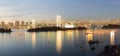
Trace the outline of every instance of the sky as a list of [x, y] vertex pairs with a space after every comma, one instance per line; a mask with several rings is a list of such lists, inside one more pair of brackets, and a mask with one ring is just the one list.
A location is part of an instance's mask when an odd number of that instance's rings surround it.
[[20, 19], [18, 18], [25, 19], [31, 19], [29, 18], [34, 19], [32, 18], [37, 19], [41, 19], [39, 20], [46, 19], [52, 19], [56, 18], [56, 15], [62, 15], [60, 16], [66, 19], [77, 19], [86, 20], [91, 19], [96, 20], [100, 19], [99, 20], [106, 18], [107, 19], [120, 18], [120, 0], [0, 0], [0, 19], [6, 19], [4, 20], [11, 19]]

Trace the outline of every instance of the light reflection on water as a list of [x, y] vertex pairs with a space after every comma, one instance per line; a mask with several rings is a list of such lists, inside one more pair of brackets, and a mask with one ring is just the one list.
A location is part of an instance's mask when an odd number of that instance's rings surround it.
[[89, 41], [93, 40], [93, 34], [88, 34], [86, 35], [87, 37], [88, 42]]
[[56, 49], [58, 53], [60, 53], [62, 49], [62, 35], [61, 37], [62, 32], [61, 31], [57, 31], [56, 42]]
[[36, 33], [34, 31], [32, 34], [32, 47], [35, 48], [36, 46]]
[[[120, 44], [120, 36], [119, 38], [120, 30], [118, 29], [113, 29], [109, 30], [79, 30], [81, 31], [75, 30], [64, 31], [48, 32], [27, 32], [24, 30], [14, 30], [14, 32], [10, 33], [0, 33], [0, 56], [31, 56], [29, 55], [36, 56], [96, 56], [104, 50], [104, 46], [109, 45], [111, 45]], [[91, 40], [96, 40], [101, 41], [97, 44], [89, 45], [88, 42], [89, 41]], [[95, 50], [91, 50], [92, 47], [95, 47]], [[86, 32], [90, 31], [93, 33], [88, 33]]]
[[113, 31], [111, 31], [110, 34], [110, 44], [113, 45], [115, 44], [114, 36], [115, 32]]

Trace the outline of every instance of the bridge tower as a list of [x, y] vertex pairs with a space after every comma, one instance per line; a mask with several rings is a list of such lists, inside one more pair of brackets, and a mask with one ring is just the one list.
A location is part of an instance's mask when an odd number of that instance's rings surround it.
[[57, 15], [56, 18], [56, 25], [57, 27], [61, 27], [62, 25], [61, 21], [62, 22], [61, 16], [59, 15]]

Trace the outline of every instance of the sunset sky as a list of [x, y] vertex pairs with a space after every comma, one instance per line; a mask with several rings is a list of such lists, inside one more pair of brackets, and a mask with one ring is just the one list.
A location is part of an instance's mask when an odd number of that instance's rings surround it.
[[47, 18], [52, 19], [56, 17], [56, 15], [60, 15], [65, 18], [68, 19], [72, 19], [76, 18], [83, 19], [94, 19], [96, 20], [104, 18], [119, 18], [120, 14], [120, 0], [0, 0], [0, 19], [9, 18], [14, 18], [16, 19], [20, 17], [24, 17], [28, 18], [33, 17], [37, 17], [34, 19], [45, 19]]

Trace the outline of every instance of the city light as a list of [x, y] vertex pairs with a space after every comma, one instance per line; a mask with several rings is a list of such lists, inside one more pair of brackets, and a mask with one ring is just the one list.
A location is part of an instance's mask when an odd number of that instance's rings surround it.
[[71, 25], [67, 24], [66, 23], [65, 28], [74, 28], [74, 25]]
[[120, 56], [120, 0], [0, 0], [0, 56]]
[[62, 33], [61, 31], [57, 31], [56, 42], [56, 49], [59, 54], [61, 53], [62, 47], [62, 35], [61, 37]]

